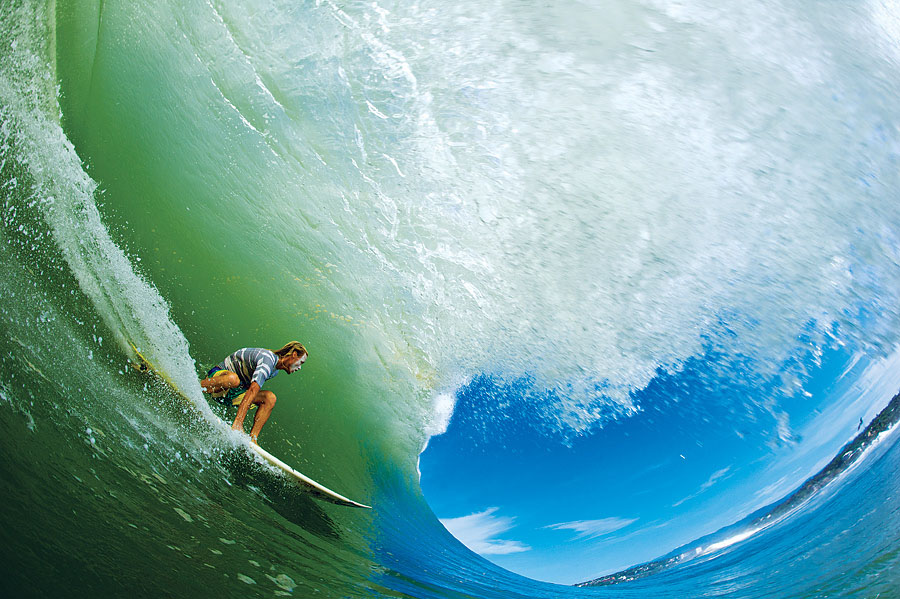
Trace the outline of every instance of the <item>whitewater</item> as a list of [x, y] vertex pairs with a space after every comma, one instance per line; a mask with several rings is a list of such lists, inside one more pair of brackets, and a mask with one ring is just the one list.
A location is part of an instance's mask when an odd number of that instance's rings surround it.
[[[0, 397], [3, 588], [5, 595], [393, 597], [877, 597], [900, 593], [896, 426], [883, 410], [900, 389], [900, 169], [900, 4], [882, 0], [829, 7], [772, 0], [754, 4], [650, 0], [546, 5], [526, 2], [136, 1], [7, 0], [0, 7]], [[746, 509], [727, 523], [687, 507], [692, 538], [640, 550], [634, 570], [597, 558], [568, 577], [591, 586], [552, 584], [543, 572], [504, 567], [470, 550], [448, 532], [419, 483], [431, 474], [426, 448], [468, 426], [457, 442], [488, 448], [498, 422], [511, 438], [596, 463], [595, 479], [610, 475], [586, 448], [650, 414], [652, 436], [667, 438], [690, 426], [701, 445], [722, 434], [751, 438], [773, 462], [772, 474], [736, 490]], [[280, 402], [260, 442], [316, 481], [375, 508], [366, 513], [319, 503], [247, 455], [238, 439], [216, 426], [229, 413], [203, 397], [197, 376], [238, 346], [279, 347], [294, 338], [311, 350], [301, 375], [272, 380]], [[808, 494], [792, 495], [862, 432], [871, 433]], [[168, 380], [131, 369], [136, 347]]]

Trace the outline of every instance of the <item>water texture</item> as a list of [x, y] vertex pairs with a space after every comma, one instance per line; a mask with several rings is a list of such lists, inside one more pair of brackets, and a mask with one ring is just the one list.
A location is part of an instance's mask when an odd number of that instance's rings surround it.
[[[442, 2], [6, 0], [0, 7], [0, 397], [2, 594], [12, 596], [574, 597], [886, 597], [900, 594], [896, 433], [886, 424], [825, 484], [760, 527], [758, 522], [838, 453], [896, 395], [900, 286], [900, 116], [900, 5], [885, 0], [851, 3], [657, 1], [568, 3]], [[434, 512], [447, 498], [423, 496], [420, 452], [449, 436], [483, 450], [504, 438], [586, 458], [630, 422], [650, 416], [648, 435], [664, 441], [688, 430], [702, 443], [726, 435], [750, 439], [784, 476], [741, 486], [747, 510], [726, 523], [699, 511], [683, 515], [695, 540], [738, 521], [738, 526], [688, 546], [695, 555], [603, 586], [572, 587], [537, 569], [502, 567], [469, 550], [446, 530]], [[304, 473], [375, 510], [348, 510], [315, 501], [246, 454], [237, 438], [220, 431], [216, 416], [230, 416], [202, 396], [197, 376], [238, 346], [277, 347], [298, 338], [311, 350], [301, 374], [270, 381], [280, 400], [260, 443]], [[633, 566], [583, 554], [572, 583]], [[652, 565], [688, 540], [672, 538], [634, 553]], [[134, 347], [152, 362], [169, 382], [129, 367]], [[629, 468], [647, 467], [638, 448], [629, 455]], [[642, 487], [622, 484], [626, 499]]]

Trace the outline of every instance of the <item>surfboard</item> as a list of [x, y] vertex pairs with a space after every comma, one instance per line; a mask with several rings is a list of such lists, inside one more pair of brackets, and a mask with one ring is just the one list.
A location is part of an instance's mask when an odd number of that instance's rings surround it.
[[339, 505], [367, 509], [371, 509], [371, 506], [365, 505], [352, 500], [341, 495], [324, 486], [291, 467], [258, 445], [249, 442], [250, 449], [265, 460], [270, 464], [280, 469], [285, 473], [293, 478], [296, 482], [305, 487], [308, 492], [317, 498], [325, 501]]
[[[354, 501], [330, 489], [301, 473], [285, 463], [258, 445], [249, 441], [249, 436], [245, 435], [247, 439], [247, 449], [281, 471], [302, 488], [318, 499], [338, 505], [367, 509], [371, 509], [371, 506]], [[158, 377], [186, 400], [190, 401], [174, 384], [171, 379], [154, 367], [152, 363], [144, 357], [135, 345], [130, 343], [133, 352], [132, 367], [144, 373], [151, 373]], [[218, 420], [227, 431], [231, 430], [226, 421]]]

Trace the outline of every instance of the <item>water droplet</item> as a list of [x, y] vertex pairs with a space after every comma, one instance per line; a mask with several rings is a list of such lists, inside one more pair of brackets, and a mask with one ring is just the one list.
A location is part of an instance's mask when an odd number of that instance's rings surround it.
[[178, 508], [173, 508], [175, 512], [179, 514], [186, 522], [193, 522], [193, 519], [189, 514], [182, 510]]

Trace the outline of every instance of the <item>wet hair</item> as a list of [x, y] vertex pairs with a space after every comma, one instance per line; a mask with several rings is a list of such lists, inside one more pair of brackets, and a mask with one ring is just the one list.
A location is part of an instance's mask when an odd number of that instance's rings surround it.
[[285, 357], [296, 351], [301, 357], [305, 355], [308, 356], [308, 352], [302, 344], [296, 341], [291, 341], [278, 350], [271, 350], [280, 357]]

